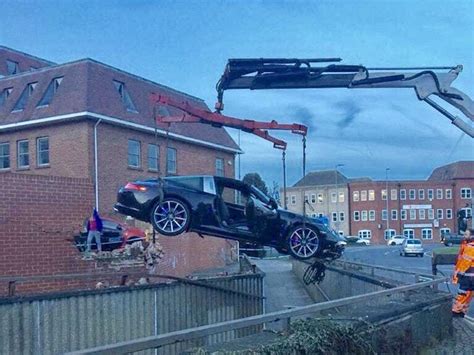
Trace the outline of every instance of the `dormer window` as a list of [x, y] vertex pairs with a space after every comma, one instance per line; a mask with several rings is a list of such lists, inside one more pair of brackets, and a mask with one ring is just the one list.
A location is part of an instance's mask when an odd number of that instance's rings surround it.
[[51, 102], [59, 87], [63, 79], [63, 77], [60, 77], [52, 79], [42, 98], [38, 104], [37, 107], [41, 107], [48, 106]]
[[7, 89], [2, 89], [4, 90], [0, 92], [0, 107], [4, 105], [7, 99], [11, 93], [13, 89], [11, 88], [5, 88]]
[[9, 60], [6, 60], [7, 66], [7, 71], [8, 75], [12, 75], [16, 74], [20, 72], [19, 67], [19, 66], [18, 62], [13, 61]]
[[20, 97], [16, 103], [14, 107], [13, 112], [18, 111], [23, 111], [26, 106], [28, 99], [33, 93], [34, 89], [36, 88], [37, 82], [33, 83], [29, 83], [25, 89], [23, 91]]
[[136, 113], [138, 112], [128, 92], [124, 83], [114, 80], [113, 82], [119, 94], [124, 105], [127, 110], [128, 111]]

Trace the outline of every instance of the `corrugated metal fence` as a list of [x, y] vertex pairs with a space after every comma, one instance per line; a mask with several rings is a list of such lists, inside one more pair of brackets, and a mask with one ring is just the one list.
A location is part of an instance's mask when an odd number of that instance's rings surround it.
[[[216, 278], [190, 282], [178, 281], [172, 283], [113, 289], [60, 294], [0, 302], [0, 352], [7, 354], [54, 354], [83, 349], [106, 344], [165, 333], [183, 329], [251, 316], [263, 313], [263, 273]], [[183, 343], [170, 345], [147, 353], [174, 354], [189, 348], [232, 339], [250, 334], [259, 330], [261, 326], [254, 326]]]

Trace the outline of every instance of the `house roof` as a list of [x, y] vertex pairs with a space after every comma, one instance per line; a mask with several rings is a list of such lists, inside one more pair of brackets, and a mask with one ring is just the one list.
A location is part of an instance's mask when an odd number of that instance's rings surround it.
[[335, 185], [337, 181], [337, 183], [342, 185], [348, 182], [348, 178], [338, 171], [334, 170], [328, 170], [324, 171], [317, 171], [308, 173], [306, 176], [293, 185], [293, 187], [313, 186], [326, 185]]
[[[184, 100], [203, 109], [209, 109], [203, 100], [154, 82], [90, 59], [85, 59], [59, 65], [50, 65], [33, 71], [25, 72], [0, 78], [0, 96], [5, 89], [12, 89], [2, 106], [0, 99], [0, 131], [26, 125], [30, 122], [41, 122], [56, 117], [72, 117], [76, 114], [92, 113], [150, 128], [155, 128], [153, 107], [149, 100], [150, 93], [164, 94], [178, 100]], [[198, 123], [176, 123], [169, 126], [169, 133], [174, 133], [173, 137], [183, 136], [233, 150], [238, 152], [239, 148], [225, 129]], [[62, 80], [49, 105], [38, 107], [39, 103], [46, 92], [52, 80], [61, 76]], [[23, 110], [15, 112], [14, 108], [25, 88], [31, 83], [37, 83]], [[128, 109], [114, 81], [122, 84], [133, 104], [135, 110]], [[167, 125], [162, 124], [157, 127], [162, 134], [168, 129]]]
[[445, 181], [457, 179], [474, 179], [474, 161], [459, 161], [454, 163], [448, 164], [437, 168], [433, 170], [432, 174], [429, 176], [428, 180], [433, 181]]
[[18, 68], [20, 72], [29, 72], [33, 70], [47, 66], [54, 65], [55, 63], [49, 61], [41, 58], [36, 57], [26, 53], [10, 48], [0, 45], [0, 77], [9, 75], [7, 65], [7, 61], [11, 61], [18, 64]]

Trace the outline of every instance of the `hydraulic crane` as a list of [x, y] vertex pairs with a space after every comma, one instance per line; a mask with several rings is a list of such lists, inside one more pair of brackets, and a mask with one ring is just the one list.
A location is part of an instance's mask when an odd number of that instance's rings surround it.
[[[471, 137], [474, 137], [474, 129], [472, 125], [448, 111], [432, 99], [432, 95], [436, 96], [458, 109], [473, 122], [474, 120], [474, 103], [468, 95], [450, 85], [464, 68], [460, 65], [451, 67], [379, 68], [370, 68], [360, 65], [353, 65], [335, 64], [342, 60], [337, 58], [295, 59], [269, 58], [258, 58], [254, 59], [229, 59], [224, 72], [216, 86], [218, 95], [215, 109], [221, 113], [224, 107], [223, 100], [224, 91], [232, 89], [247, 89], [254, 90], [277, 89], [318, 88], [414, 88], [418, 98], [425, 102], [450, 119], [452, 123]], [[317, 63], [325, 63], [320, 66], [312, 66]]]

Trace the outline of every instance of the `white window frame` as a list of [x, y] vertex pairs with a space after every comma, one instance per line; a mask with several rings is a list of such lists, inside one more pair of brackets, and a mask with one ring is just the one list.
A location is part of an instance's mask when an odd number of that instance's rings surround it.
[[0, 159], [6, 159], [7, 164], [6, 165], [8, 166], [0, 168], [0, 171], [3, 171], [11, 169], [11, 152], [10, 143], [8, 142], [0, 142], [0, 146], [7, 146], [8, 154], [4, 154], [0, 156]]
[[324, 198], [323, 193], [318, 193], [317, 198], [318, 203], [324, 203]]
[[331, 218], [332, 222], [338, 222], [338, 219], [337, 212], [332, 212], [331, 214]]
[[400, 219], [403, 220], [407, 220], [407, 210], [405, 209], [401, 209], [400, 212]]
[[381, 199], [384, 201], [386, 201], [388, 197], [387, 195], [387, 191], [386, 189], [382, 189], [381, 192]]
[[408, 228], [404, 229], [403, 230], [403, 236], [404, 236], [408, 239], [414, 239], [415, 237], [415, 233], [414, 229]]
[[353, 220], [356, 221], [360, 221], [360, 211], [353, 211]]
[[420, 200], [424, 200], [425, 198], [425, 190], [423, 189], [418, 189], [418, 199]]
[[344, 222], [345, 220], [345, 212], [341, 211], [340, 213], [339, 211], [339, 220], [340, 222]]
[[[22, 140], [18, 140], [17, 143], [17, 168], [20, 169], [28, 169], [30, 166], [30, 162], [29, 145], [29, 141], [28, 139], [24, 139]], [[20, 145], [24, 143], [26, 143], [27, 147], [27, 149], [26, 153], [21, 153]], [[24, 165], [21, 164], [22, 157], [25, 157], [23, 156], [27, 156], [28, 164]]]
[[367, 221], [368, 219], [368, 211], [366, 210], [362, 210], [361, 213], [361, 221]]
[[426, 218], [426, 210], [424, 209], [420, 209], [418, 213], [418, 216], [419, 220], [425, 220]]
[[367, 230], [359, 230], [358, 233], [359, 238], [364, 239], [371, 239], [372, 235], [372, 232], [373, 231], [365, 229]]
[[396, 209], [392, 209], [391, 212], [391, 220], [398, 220], [398, 210]]
[[291, 204], [292, 205], [296, 205], [296, 195], [292, 195], [290, 196]]
[[[147, 166], [148, 170], [153, 171], [159, 171], [160, 169], [160, 158], [159, 160], [160, 154], [160, 146], [156, 144], [149, 143], [147, 146]], [[151, 155], [152, 149], [151, 149], [153, 146], [156, 150], [156, 156]], [[152, 161], [156, 161], [156, 168], [151, 166], [150, 162]]]
[[[178, 160], [178, 156], [177, 149], [172, 147], [168, 147], [167, 149], [166, 158], [166, 170], [167, 174], [177, 174]], [[170, 153], [174, 153], [174, 160], [170, 159], [171, 158]], [[174, 164], [174, 170], [172, 165], [172, 164]]]
[[384, 232], [384, 239], [387, 240], [396, 235], [396, 230], [394, 229], [385, 229]]
[[339, 203], [344, 203], [345, 201], [345, 196], [344, 191], [339, 191], [338, 200]]
[[382, 221], [386, 221], [388, 217], [388, 211], [386, 209], [382, 209], [381, 214], [381, 219]]
[[440, 220], [444, 219], [444, 210], [442, 209], [437, 209], [436, 212], [436, 217], [439, 221]]
[[416, 189], [409, 189], [409, 200], [415, 200], [416, 198]]
[[376, 215], [375, 210], [369, 210], [368, 214], [369, 220], [370, 221], [375, 221], [376, 217]]
[[428, 209], [428, 220], [434, 220], [435, 218], [434, 209]]
[[331, 192], [331, 201], [332, 203], [336, 203], [337, 201], [337, 193], [335, 192]]
[[427, 192], [427, 196], [428, 200], [433, 200], [434, 198], [434, 190], [432, 189], [428, 189]]
[[353, 191], [353, 200], [354, 202], [358, 202], [360, 197], [359, 196], [359, 191]]
[[400, 189], [400, 200], [406, 200], [407, 194], [406, 189]]
[[448, 199], [452, 199], [452, 189], [445, 189], [445, 198]]
[[433, 232], [431, 228], [423, 228], [421, 231], [421, 236], [423, 240], [432, 240], [433, 238]]
[[367, 190], [361, 190], [360, 193], [360, 201], [367, 201]]
[[472, 197], [472, 192], [471, 188], [467, 187], [464, 187], [460, 189], [460, 195], [461, 199], [471, 199]]
[[368, 200], [370, 201], [374, 201], [375, 199], [375, 190], [368, 190]]
[[445, 212], [446, 219], [452, 219], [453, 217], [452, 209], [446, 209], [446, 214]]
[[391, 189], [390, 192], [390, 199], [393, 200], [398, 200], [398, 190], [396, 189]]
[[451, 231], [451, 229], [449, 228], [444, 227], [446, 228], [440, 228], [439, 232], [439, 236], [442, 237], [443, 234], [449, 234]]
[[[133, 139], [128, 139], [127, 146], [127, 163], [128, 167], [132, 168], [137, 169], [141, 168], [141, 143], [139, 140]], [[137, 143], [138, 151], [138, 153], [131, 152], [131, 144], [134, 144]], [[138, 159], [138, 165], [131, 164], [131, 157], [137, 157]]]
[[[36, 140], [36, 162], [38, 167], [45, 167], [50, 165], [50, 145], [49, 138], [48, 136], [44, 136], [42, 137], [38, 137]], [[40, 150], [40, 142], [44, 140], [47, 140], [48, 144], [48, 149], [46, 150]], [[47, 163], [42, 163], [40, 162], [41, 156], [41, 154], [46, 152], [47, 154]]]
[[316, 203], [316, 194], [311, 194], [311, 202], [312, 204]]
[[416, 209], [410, 209], [409, 212], [409, 219], [412, 220], [416, 220]]
[[443, 189], [436, 189], [436, 199], [443, 199]]

